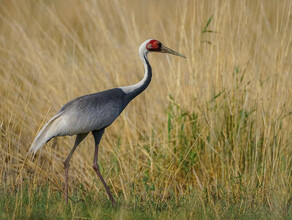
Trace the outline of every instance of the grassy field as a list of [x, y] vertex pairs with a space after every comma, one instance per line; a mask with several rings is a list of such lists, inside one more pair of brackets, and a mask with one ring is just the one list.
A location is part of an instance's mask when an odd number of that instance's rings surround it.
[[[153, 219], [243, 218], [252, 219], [266, 218], [275, 219], [289, 219], [292, 215], [292, 23], [292, 0], [234, 1], [142, 0], [76, 1], [54, 0], [50, 1], [2, 0], [0, 6], [0, 218], [58, 218]], [[101, 143], [99, 162], [101, 170], [119, 206], [112, 208], [101, 183], [92, 169], [94, 146], [93, 136], [89, 136], [77, 149], [72, 159], [69, 174], [69, 194], [72, 198], [67, 207], [63, 201], [64, 175], [63, 162], [73, 146], [74, 137], [57, 138], [50, 142], [33, 158], [27, 156], [27, 152], [38, 130], [68, 101], [79, 96], [107, 89], [137, 83], [143, 76], [143, 66], [138, 55], [139, 45], [148, 38], [158, 39], [167, 46], [186, 55], [187, 59], [161, 54], [150, 54], [149, 59], [153, 69], [152, 81], [148, 89], [134, 100], [121, 115], [106, 131]]]

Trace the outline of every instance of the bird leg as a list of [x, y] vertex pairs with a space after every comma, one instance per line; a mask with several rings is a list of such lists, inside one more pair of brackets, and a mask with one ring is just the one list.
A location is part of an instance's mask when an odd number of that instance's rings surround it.
[[67, 157], [65, 161], [64, 160], [65, 177], [65, 201], [67, 205], [68, 203], [68, 173], [70, 165], [69, 163], [72, 156], [77, 147], [80, 143], [87, 135], [88, 133], [84, 134], [78, 134], [76, 137], [76, 139], [73, 147], [70, 153]]
[[95, 140], [95, 150], [93, 164], [93, 168], [96, 173], [100, 179], [103, 184], [110, 199], [114, 207], [115, 205], [116, 207], [116, 203], [108, 187], [101, 174], [99, 170], [98, 161], [98, 156], [99, 144], [102, 136], [104, 132], [104, 129], [101, 130], [92, 132], [94, 136]]

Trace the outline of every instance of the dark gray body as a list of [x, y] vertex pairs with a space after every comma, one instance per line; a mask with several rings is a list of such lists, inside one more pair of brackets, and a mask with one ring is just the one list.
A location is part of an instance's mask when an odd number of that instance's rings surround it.
[[94, 130], [99, 130], [108, 126], [117, 118], [127, 105], [129, 101], [126, 97], [128, 96], [122, 90], [122, 89], [116, 88], [88, 95], [82, 96], [70, 101], [62, 107], [59, 113], [63, 114], [63, 117], [68, 118], [67, 122], [70, 124], [71, 129], [66, 129], [67, 131], [62, 132], [56, 135], [71, 135], [81, 133], [87, 133]]

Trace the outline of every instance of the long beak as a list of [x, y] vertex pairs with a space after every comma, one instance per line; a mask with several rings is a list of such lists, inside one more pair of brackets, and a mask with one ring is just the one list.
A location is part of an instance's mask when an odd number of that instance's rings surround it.
[[163, 45], [161, 45], [161, 51], [159, 51], [163, 53], [167, 53], [171, 54], [185, 58], [187, 57], [171, 49], [166, 47]]

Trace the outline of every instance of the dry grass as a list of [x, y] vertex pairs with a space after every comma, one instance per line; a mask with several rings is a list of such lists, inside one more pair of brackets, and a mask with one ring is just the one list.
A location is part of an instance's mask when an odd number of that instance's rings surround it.
[[[47, 144], [35, 159], [26, 158], [27, 151], [38, 129], [68, 101], [78, 96], [134, 83], [143, 77], [143, 67], [138, 56], [138, 47], [145, 39], [152, 38], [158, 39], [168, 46], [186, 55], [187, 59], [158, 54], [150, 54], [150, 61], [153, 68], [153, 79], [148, 89], [131, 103], [117, 120], [106, 131], [101, 143], [100, 166], [116, 198], [134, 203], [132, 199], [138, 197], [142, 202], [153, 198], [160, 202], [165, 202], [172, 197], [177, 201], [193, 192], [198, 192], [198, 201], [203, 207], [210, 206], [218, 215], [232, 203], [242, 204], [242, 210], [258, 205], [267, 207], [270, 211], [279, 216], [291, 210], [292, 170], [291, 116], [292, 110], [292, 56], [291, 52], [292, 30], [292, 2], [288, 0], [278, 1], [133, 1], [29, 1], [6, 0], [0, 3], [0, 77], [1, 81], [0, 124], [0, 182], [3, 187], [20, 188], [25, 181], [33, 186], [49, 184], [50, 188], [62, 190], [63, 174], [63, 162], [75, 141], [73, 137], [59, 138]], [[77, 150], [72, 159], [69, 179], [72, 189], [82, 183], [86, 189], [101, 193], [105, 197], [103, 186], [97, 181], [92, 168], [93, 138], [89, 136]]]

